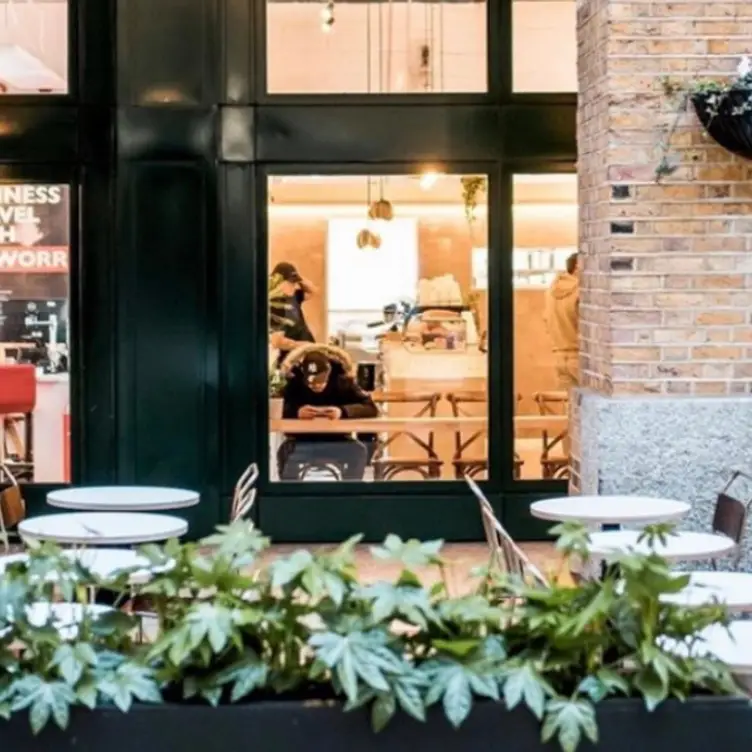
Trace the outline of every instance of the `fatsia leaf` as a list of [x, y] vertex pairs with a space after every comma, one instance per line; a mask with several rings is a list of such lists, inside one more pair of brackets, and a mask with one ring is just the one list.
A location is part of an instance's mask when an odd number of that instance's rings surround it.
[[396, 712], [396, 701], [394, 696], [390, 694], [381, 694], [375, 700], [372, 705], [371, 712], [371, 720], [373, 731], [378, 732], [384, 729]]
[[246, 697], [255, 690], [265, 685], [268, 677], [268, 667], [254, 654], [248, 654], [239, 661], [222, 670], [215, 678], [216, 683], [221, 686], [232, 684], [230, 701], [234, 703]]
[[87, 667], [95, 665], [97, 661], [96, 653], [89, 643], [79, 643], [75, 644], [63, 643], [56, 650], [51, 663], [51, 667], [57, 668], [60, 677], [70, 685], [75, 685], [80, 679]]
[[75, 694], [69, 685], [61, 681], [55, 681], [49, 682], [36, 675], [30, 675], [14, 683], [14, 699], [11, 705], [11, 711], [16, 712], [28, 708], [31, 727], [34, 734], [38, 734], [47, 724], [51, 717], [62, 730], [68, 726], [70, 707], [75, 701]]
[[425, 665], [424, 670], [427, 685], [426, 704], [431, 705], [441, 700], [447, 718], [455, 727], [459, 726], [467, 717], [471, 709], [474, 694], [494, 699], [499, 699], [497, 684], [493, 677], [475, 670], [472, 664], [467, 665], [447, 659], [441, 659]]
[[657, 708], [668, 696], [668, 686], [656, 675], [654, 671], [648, 668], [643, 670], [638, 673], [634, 680], [634, 685], [640, 692], [643, 696], [647, 710], [651, 712]]
[[371, 552], [374, 557], [383, 560], [397, 561], [407, 567], [425, 566], [439, 562], [439, 555], [443, 544], [442, 540], [423, 542], [413, 539], [404, 542], [398, 535], [390, 534], [380, 547], [372, 547]]
[[313, 555], [309, 552], [304, 550], [300, 550], [295, 552], [289, 556], [280, 558], [271, 563], [272, 585], [273, 588], [283, 588], [289, 585], [309, 567], [314, 561]]
[[564, 752], [575, 752], [583, 735], [596, 745], [598, 739], [598, 730], [593, 706], [583, 700], [571, 700], [555, 699], [548, 702], [542, 730], [542, 741], [547, 742], [556, 736]]
[[587, 696], [592, 702], [597, 703], [609, 696], [617, 693], [627, 695], [629, 692], [629, 685], [625, 678], [610, 670], [606, 669], [601, 669], [594, 675], [589, 676], [582, 680], [577, 690], [579, 694]]
[[537, 671], [527, 663], [505, 672], [503, 688], [505, 703], [510, 710], [517, 706], [523, 700], [527, 706], [540, 721], [543, 716], [546, 694], [546, 686]]
[[114, 670], [101, 678], [97, 685], [98, 691], [113, 702], [122, 712], [127, 712], [130, 708], [134, 699], [144, 702], [157, 703], [163, 701], [153, 673], [149, 668], [133, 663], [123, 663]]

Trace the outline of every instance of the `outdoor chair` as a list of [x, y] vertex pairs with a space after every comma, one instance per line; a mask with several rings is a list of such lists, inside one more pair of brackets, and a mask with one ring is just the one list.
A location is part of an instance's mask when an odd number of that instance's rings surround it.
[[252, 508], [256, 498], [257, 490], [254, 486], [258, 479], [259, 473], [257, 463], [251, 463], [242, 473], [235, 486], [230, 514], [230, 523], [244, 518], [248, 515]]
[[0, 463], [0, 482], [7, 483], [0, 493], [0, 537], [5, 553], [10, 553], [11, 548], [10, 539], [10, 534], [15, 531], [18, 525], [26, 516], [26, 505], [17, 479], [5, 463]]
[[548, 580], [516, 543], [498, 520], [490, 503], [473, 478], [466, 476], [466, 481], [479, 503], [483, 526], [490, 553], [491, 566], [508, 573], [519, 577], [526, 582], [531, 582], [538, 586], [549, 587]]
[[[731, 477], [722, 490], [718, 493], [716, 501], [712, 523], [712, 532], [725, 535], [733, 540], [736, 545], [732, 561], [733, 568], [737, 567], [741, 558], [742, 550], [741, 546], [745, 536], [750, 505], [752, 505], [752, 497], [742, 500], [736, 496], [731, 494], [731, 488], [740, 478], [752, 483], [752, 476], [742, 471], [737, 470], [732, 473]], [[717, 560], [713, 559], [712, 564], [717, 570]]]

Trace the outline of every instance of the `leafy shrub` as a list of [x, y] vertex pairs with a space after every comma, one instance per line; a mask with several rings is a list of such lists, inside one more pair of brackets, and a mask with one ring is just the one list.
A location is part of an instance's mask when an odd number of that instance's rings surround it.
[[[347, 710], [368, 707], [375, 730], [382, 729], [398, 711], [423, 722], [429, 707], [440, 704], [453, 727], [463, 723], [477, 700], [503, 701], [509, 709], [524, 704], [542, 723], [542, 739], [558, 738], [563, 750], [575, 750], [582, 737], [597, 741], [596, 704], [611, 696], [641, 696], [650, 711], [670, 696], [682, 699], [697, 693], [731, 694], [737, 691], [726, 667], [693, 651], [668, 652], [663, 641], [672, 639], [692, 647], [704, 626], [727, 621], [721, 605], [687, 608], [666, 603], [663, 596], [684, 588], [689, 577], [674, 573], [660, 557], [626, 553], [613, 556], [602, 580], [539, 588], [495, 571], [478, 572], [477, 588], [464, 595], [451, 595], [447, 588], [440, 542], [403, 541], [393, 534], [371, 552], [378, 560], [396, 562], [401, 570], [393, 582], [360, 583], [355, 572], [355, 537], [333, 550], [316, 553], [300, 551], [264, 564], [258, 560], [269, 542], [247, 522], [237, 522], [198, 544], [174, 542], [141, 550], [157, 570], [149, 582], [135, 590], [151, 604], [159, 627], [152, 641], [138, 642], [135, 617], [119, 612], [87, 615], [66, 632], [29, 618], [28, 604], [49, 601], [56, 587], [59, 599], [82, 604], [93, 586], [129, 592], [127, 572], [110, 582], [101, 582], [71, 557], [52, 547], [35, 548], [28, 563], [12, 565], [0, 583], [0, 714], [5, 717], [28, 710], [35, 733], [50, 720], [65, 728], [72, 706], [111, 703], [126, 712], [133, 702], [242, 703], [276, 695], [306, 698], [341, 698]], [[565, 524], [556, 529], [564, 557], [586, 556], [586, 532]], [[439, 584], [425, 588], [414, 570], [435, 567]], [[664, 525], [647, 529], [648, 537], [671, 534]]]

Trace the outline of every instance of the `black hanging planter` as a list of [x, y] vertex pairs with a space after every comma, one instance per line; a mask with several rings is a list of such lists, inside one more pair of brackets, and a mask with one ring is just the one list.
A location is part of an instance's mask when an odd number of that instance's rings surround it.
[[699, 120], [709, 135], [723, 148], [748, 160], [752, 160], [752, 89], [733, 89], [725, 93], [707, 92], [692, 94], [691, 100]]

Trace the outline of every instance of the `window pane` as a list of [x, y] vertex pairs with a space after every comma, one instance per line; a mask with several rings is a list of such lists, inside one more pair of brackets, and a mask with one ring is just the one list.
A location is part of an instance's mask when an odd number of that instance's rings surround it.
[[270, 179], [269, 233], [270, 303], [270, 463], [272, 479], [288, 481], [395, 481], [455, 479], [468, 472], [482, 479], [487, 472], [487, 277], [485, 179], [428, 173], [422, 176], [300, 176]]
[[577, 188], [575, 175], [517, 175], [514, 180], [514, 236], [513, 264], [515, 428], [515, 465], [518, 479], [567, 478], [569, 465], [568, 400], [570, 389], [578, 383], [578, 321], [579, 287], [577, 272], [568, 261], [571, 273], [567, 272], [568, 259], [576, 259], [577, 245]]
[[68, 0], [27, 0], [21, 2], [10, 0], [0, 0], [0, 94], [66, 94], [68, 89]]
[[576, 0], [513, 0], [513, 90], [517, 92], [577, 92], [577, 77]]
[[0, 452], [6, 465], [18, 480], [49, 483], [69, 481], [69, 188], [64, 185], [0, 184], [0, 421]]
[[357, 0], [334, 3], [304, 1], [268, 0], [267, 5], [267, 90], [274, 94], [361, 94], [455, 92], [485, 92], [487, 88], [486, 0], [460, 0], [456, 2], [418, 2], [399, 0], [392, 2]]

